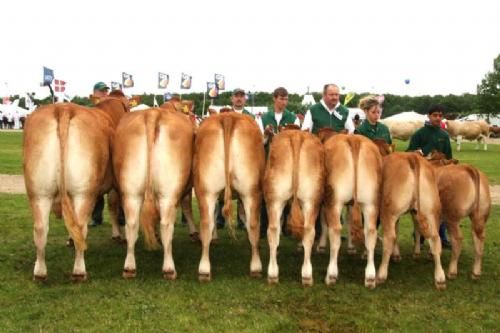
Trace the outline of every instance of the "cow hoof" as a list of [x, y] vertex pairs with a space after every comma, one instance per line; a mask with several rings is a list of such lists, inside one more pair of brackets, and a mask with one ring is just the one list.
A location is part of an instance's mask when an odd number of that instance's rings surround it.
[[163, 278], [166, 280], [175, 280], [177, 276], [175, 269], [170, 271], [163, 271]]
[[74, 282], [78, 283], [85, 282], [87, 279], [87, 274], [85, 273], [73, 273], [71, 276], [71, 280]]
[[367, 278], [369, 279], [365, 279], [365, 287], [370, 289], [374, 289], [376, 286], [376, 282], [375, 278]]
[[209, 273], [199, 273], [198, 276], [199, 281], [202, 282], [207, 282], [211, 281], [211, 274]]
[[124, 279], [131, 279], [136, 277], [136, 270], [134, 269], [124, 269], [122, 275]]
[[414, 258], [412, 259], [419, 259], [421, 254], [419, 253], [413, 253], [412, 257]]
[[124, 239], [120, 236], [112, 236], [112, 238], [111, 239], [118, 244], [125, 244], [127, 243], [125, 239]]
[[347, 251], [348, 254], [351, 255], [355, 255], [357, 252], [356, 248], [352, 247], [353, 248], [348, 248]]
[[399, 255], [392, 255], [391, 258], [392, 262], [397, 263], [401, 262], [401, 256]]
[[74, 248], [74, 242], [72, 238], [68, 238], [66, 241], [65, 246], [66, 244], [66, 247], [70, 248]]
[[195, 243], [200, 241], [199, 234], [198, 232], [194, 232], [189, 235], [189, 236], [191, 240], [191, 241]]
[[455, 280], [457, 278], [457, 274], [456, 272], [452, 273], [450, 271], [447, 275], [447, 279], [451, 280]]
[[435, 283], [436, 289], [441, 290], [445, 290], [446, 288], [446, 281], [436, 281]]
[[277, 284], [279, 283], [279, 279], [276, 275], [276, 277], [268, 277], [268, 284], [273, 285]]
[[473, 272], [471, 274], [471, 279], [474, 280], [479, 280], [481, 276], [481, 274], [477, 274]]
[[251, 271], [250, 273], [250, 277], [253, 278], [261, 278], [262, 276], [262, 272], [260, 271]]
[[43, 282], [47, 280], [47, 275], [34, 275], [33, 277], [33, 281], [38, 282]]
[[322, 246], [318, 246], [316, 249], [316, 251], [318, 254], [322, 254], [326, 253], [326, 247]]
[[329, 286], [336, 284], [337, 280], [337, 277], [335, 276], [327, 276], [327, 278], [325, 280], [326, 285]]
[[312, 287], [313, 285], [313, 278], [311, 277], [303, 277], [302, 280], [302, 286], [305, 287]]

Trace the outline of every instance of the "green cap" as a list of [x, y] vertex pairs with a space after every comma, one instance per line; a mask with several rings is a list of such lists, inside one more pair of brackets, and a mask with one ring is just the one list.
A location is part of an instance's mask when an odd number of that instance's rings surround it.
[[100, 90], [98, 91], [108, 90], [110, 89], [104, 82], [100, 81], [101, 82], [97, 82], [94, 86], [94, 90]]
[[243, 95], [245, 94], [245, 90], [244, 90], [240, 88], [237, 88], [233, 90], [232, 94], [233, 96], [239, 94], [243, 94]]

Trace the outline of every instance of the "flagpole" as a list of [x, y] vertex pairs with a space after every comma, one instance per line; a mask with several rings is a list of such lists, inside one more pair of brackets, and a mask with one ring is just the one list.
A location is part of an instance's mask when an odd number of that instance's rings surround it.
[[202, 117], [203, 119], [205, 115], [205, 111], [206, 97], [206, 90], [205, 90], [203, 96], [203, 100], [202, 113]]

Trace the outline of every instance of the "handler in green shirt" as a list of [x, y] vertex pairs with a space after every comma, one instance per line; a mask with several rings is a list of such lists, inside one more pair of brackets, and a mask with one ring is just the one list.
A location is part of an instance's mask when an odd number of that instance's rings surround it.
[[428, 112], [429, 121], [425, 123], [424, 127], [417, 130], [411, 138], [407, 151], [415, 151], [419, 152], [424, 156], [426, 156], [434, 150], [445, 154], [448, 159], [452, 159], [452, 153], [450, 141], [448, 133], [441, 128], [441, 122], [443, 117], [444, 107], [440, 105], [435, 105], [430, 108]]
[[[428, 111], [428, 115], [429, 121], [425, 123], [425, 126], [415, 132], [411, 139], [407, 151], [414, 151], [418, 152], [424, 156], [426, 156], [434, 150], [445, 154], [448, 159], [452, 159], [452, 153], [450, 141], [448, 133], [441, 128], [441, 122], [445, 108], [440, 105], [433, 105]], [[447, 239], [445, 223], [441, 222], [439, 233], [443, 248], [451, 248], [451, 245]]]
[[306, 112], [302, 126], [302, 130], [308, 130], [316, 135], [321, 128], [330, 128], [338, 132], [339, 132], [345, 129], [349, 134], [353, 133], [355, 129], [353, 121], [349, 116], [349, 110], [339, 102], [340, 96], [339, 87], [334, 84], [326, 84], [323, 88], [323, 96], [320, 102], [314, 105]]
[[355, 130], [355, 134], [359, 134], [367, 137], [372, 140], [378, 139], [382, 139], [388, 144], [392, 144], [392, 139], [388, 127], [384, 124], [379, 121], [381, 113], [380, 104], [378, 100], [375, 96], [368, 96], [360, 100], [359, 104], [359, 108], [365, 112], [366, 118], [364, 122]]

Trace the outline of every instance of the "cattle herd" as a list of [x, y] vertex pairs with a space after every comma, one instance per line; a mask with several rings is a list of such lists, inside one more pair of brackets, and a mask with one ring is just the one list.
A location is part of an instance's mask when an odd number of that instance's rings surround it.
[[[246, 228], [251, 247], [250, 276], [262, 276], [262, 264], [259, 252], [260, 207], [265, 200], [269, 223], [267, 232], [270, 254], [267, 275], [269, 284], [280, 281], [277, 256], [284, 206], [291, 206], [286, 226], [301, 243], [304, 256], [301, 272], [302, 285], [313, 285], [312, 253], [317, 219], [321, 220], [322, 230], [316, 251], [326, 251], [329, 242], [330, 259], [325, 278], [326, 285], [334, 284], [339, 277], [338, 257], [341, 241], [341, 213], [347, 206], [348, 249], [352, 252], [357, 244], [364, 244], [367, 260], [364, 281], [366, 287], [373, 288], [387, 279], [389, 259], [400, 260], [397, 234], [399, 217], [409, 211], [414, 223], [416, 236], [422, 235], [428, 240], [435, 265], [434, 278], [436, 288], [445, 289], [446, 277], [441, 262], [441, 245], [438, 229], [442, 220], [446, 221], [452, 244], [452, 251], [447, 278], [455, 278], [463, 238], [459, 226], [460, 219], [470, 216], [474, 246], [473, 278], [480, 277], [486, 224], [490, 212], [491, 202], [487, 177], [475, 167], [450, 163], [438, 154], [425, 158], [416, 153], [390, 153], [395, 148], [359, 135], [336, 134], [324, 129], [318, 136], [295, 129], [284, 129], [272, 139], [267, 158], [260, 129], [251, 117], [231, 112], [209, 116], [197, 127], [183, 112], [180, 102], [168, 102], [160, 107], [129, 114], [126, 97], [117, 90], [92, 109], [68, 103], [43, 106], [32, 113], [26, 124], [23, 147], [25, 181], [34, 223], [34, 242], [36, 247], [35, 280], [46, 280], [45, 250], [50, 211], [60, 212], [75, 246], [75, 258], [72, 279], [79, 281], [87, 279], [84, 257], [88, 221], [98, 195], [109, 192], [113, 237], [120, 237], [117, 217], [119, 206], [123, 207], [126, 220], [125, 234], [128, 247], [122, 275], [127, 279], [136, 276], [135, 242], [141, 225], [146, 245], [153, 247], [158, 246], [158, 234], [164, 249], [162, 271], [165, 279], [175, 279], [177, 274], [172, 254], [172, 242], [177, 206], [190, 207], [193, 187], [199, 204], [201, 255], [198, 272], [200, 281], [211, 280], [210, 244], [216, 232], [214, 213], [219, 194], [223, 193], [223, 213], [228, 221], [231, 217], [232, 198], [237, 195], [243, 206]], [[383, 229], [383, 255], [377, 272], [374, 261], [378, 220]], [[414, 255], [420, 254], [420, 242], [416, 241]], [[197, 230], [190, 218], [190, 230], [193, 235]]]

